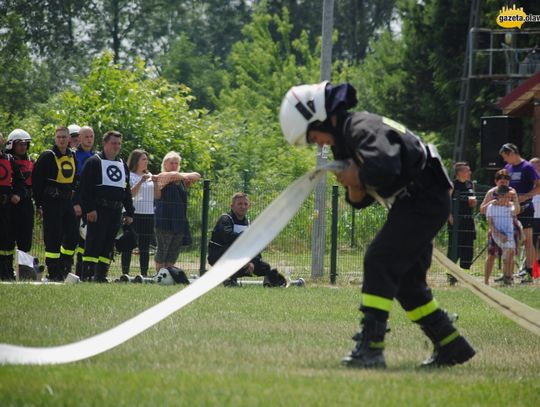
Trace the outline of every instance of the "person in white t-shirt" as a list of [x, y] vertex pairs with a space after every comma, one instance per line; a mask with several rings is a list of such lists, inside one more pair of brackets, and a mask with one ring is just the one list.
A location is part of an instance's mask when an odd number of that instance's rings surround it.
[[[140, 272], [143, 276], [147, 276], [149, 265], [149, 250], [151, 242], [154, 240], [154, 188], [153, 175], [148, 171], [149, 158], [148, 153], [141, 149], [135, 149], [130, 154], [128, 158], [127, 164], [130, 171], [130, 185], [135, 209], [133, 225], [135, 231], [138, 237], [138, 241]], [[132, 252], [122, 252], [121, 259], [122, 273], [129, 274]]]
[[[509, 187], [502, 185], [497, 188], [495, 201], [489, 204], [487, 208], [486, 214], [489, 230], [493, 239], [497, 245], [502, 251], [502, 255], [504, 263], [503, 270], [504, 284], [511, 284], [513, 276], [513, 262], [515, 249], [516, 247], [514, 237], [514, 219], [517, 214], [512, 198]], [[489, 275], [485, 275], [485, 279], [486, 285], [489, 281]]]

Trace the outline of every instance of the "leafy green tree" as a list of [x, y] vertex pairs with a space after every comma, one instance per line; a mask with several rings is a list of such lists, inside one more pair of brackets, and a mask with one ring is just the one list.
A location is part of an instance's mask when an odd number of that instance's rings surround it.
[[203, 54], [198, 51], [193, 43], [188, 39], [186, 35], [182, 35], [179, 39], [174, 42], [166, 55], [161, 58], [162, 64], [161, 75], [171, 82], [184, 84], [190, 88], [195, 99], [192, 104], [195, 107], [211, 109], [215, 108], [216, 96], [221, 90], [224, 84], [224, 71], [217, 66], [211, 58], [209, 54]]
[[263, 7], [254, 13], [252, 22], [244, 27], [243, 32], [245, 39], [235, 44], [228, 60], [230, 70], [225, 89], [221, 92], [218, 104], [218, 111], [208, 117], [220, 123], [217, 137], [220, 147], [216, 152], [216, 171], [223, 176], [229, 178], [240, 178], [247, 169], [251, 177], [261, 180], [293, 179], [311, 166], [315, 155], [312, 151], [292, 148], [283, 139], [279, 125], [278, 110], [283, 96], [290, 86], [303, 82], [310, 83], [319, 82], [319, 50], [310, 49], [308, 36], [305, 32], [298, 38], [291, 37], [292, 27], [287, 10], [283, 11], [282, 16], [268, 14]]
[[66, 125], [72, 123], [92, 126], [96, 134], [97, 145], [99, 149], [101, 135], [108, 130], [113, 129], [121, 132], [124, 136], [122, 156], [126, 159], [130, 151], [136, 148], [142, 148], [149, 152], [153, 171], [158, 171], [161, 160], [167, 152], [173, 150], [179, 152], [183, 158], [183, 167], [188, 169], [206, 173], [212, 168], [213, 158], [210, 153], [213, 148], [213, 139], [203, 126], [201, 111], [191, 109], [189, 104], [191, 97], [188, 89], [184, 86], [173, 85], [161, 78], [154, 78], [146, 68], [141, 60], [136, 60], [131, 70], [123, 69], [113, 63], [113, 53], [107, 53], [93, 61], [90, 73], [79, 82], [76, 89], [70, 89], [56, 95], [49, 101], [47, 110], [42, 114], [43, 120], [39, 139], [50, 139], [55, 124]]
[[32, 64], [30, 56], [30, 51], [25, 42], [25, 36], [20, 17], [15, 13], [11, 12], [6, 15], [0, 17], [0, 73], [0, 95], [0, 126], [4, 132], [15, 126], [20, 118], [35, 101], [45, 97], [38, 73]]
[[[357, 63], [365, 57], [370, 39], [375, 38], [383, 28], [388, 28], [392, 19], [396, 0], [379, 0], [375, 1], [359, 0], [334, 0], [334, 27], [338, 34], [333, 49], [334, 59], [345, 60]], [[311, 46], [315, 46], [322, 30], [322, 17], [323, 1], [303, 0], [259, 0], [254, 3], [261, 3], [266, 2], [268, 6], [268, 12], [272, 14], [279, 14], [284, 7], [288, 9], [290, 14], [290, 20], [294, 22], [292, 34], [296, 38], [305, 30], [308, 34]]]

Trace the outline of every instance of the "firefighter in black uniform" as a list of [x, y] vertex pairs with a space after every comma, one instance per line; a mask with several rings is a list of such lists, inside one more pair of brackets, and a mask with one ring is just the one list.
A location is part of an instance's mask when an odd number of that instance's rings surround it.
[[[471, 180], [471, 171], [469, 165], [465, 162], [459, 162], [454, 165], [455, 178], [453, 183], [454, 187], [452, 194], [452, 204], [458, 206], [452, 210], [448, 220], [448, 238], [449, 244], [448, 253], [448, 257], [454, 261], [460, 260], [460, 267], [464, 269], [470, 269], [473, 256], [474, 245], [474, 241], [476, 237], [473, 210], [476, 206], [476, 199], [474, 190], [474, 186]], [[457, 248], [453, 248], [454, 228], [457, 225]], [[456, 282], [455, 278], [449, 275], [448, 278], [451, 284]], [[454, 214], [457, 214], [458, 219], [454, 219]]]
[[43, 217], [43, 228], [45, 248], [45, 259], [50, 281], [63, 281], [71, 269], [78, 238], [78, 225], [72, 203], [72, 199], [75, 186], [76, 162], [74, 154], [69, 147], [69, 135], [67, 127], [57, 127], [55, 131], [54, 147], [41, 153], [34, 165], [32, 173], [32, 187], [38, 215]]
[[122, 217], [122, 206], [125, 210], [125, 223], [130, 224], [133, 220], [134, 210], [129, 179], [129, 170], [126, 164], [117, 157], [121, 148], [122, 134], [115, 131], [109, 131], [103, 135], [103, 151], [96, 154], [86, 160], [81, 176], [80, 193], [82, 210], [87, 220], [87, 230], [83, 261], [82, 279], [87, 281], [91, 279], [97, 282], [107, 282], [107, 275], [113, 252], [114, 240], [120, 228]]
[[28, 157], [28, 152], [31, 141], [30, 135], [24, 129], [15, 129], [9, 134], [6, 146], [6, 151], [13, 155], [16, 163], [19, 167], [24, 179], [24, 192], [19, 203], [14, 206], [12, 217], [13, 226], [12, 227], [15, 234], [15, 242], [18, 249], [27, 253], [31, 250], [34, 225], [34, 205], [32, 199], [32, 177], [33, 161]]
[[437, 304], [426, 281], [427, 271], [431, 263], [433, 238], [448, 219], [450, 203], [449, 194], [451, 183], [434, 147], [423, 143], [418, 137], [398, 123], [386, 118], [365, 112], [348, 112], [357, 102], [355, 89], [349, 84], [333, 86], [326, 81], [320, 84], [296, 86], [288, 91], [281, 105], [280, 118], [282, 130], [289, 143], [297, 145], [316, 142], [319, 146], [330, 145], [335, 159], [348, 161], [349, 167], [336, 173], [336, 178], [346, 189], [346, 199], [353, 207], [361, 209], [377, 201], [389, 208], [387, 220], [368, 248], [364, 258], [364, 275], [360, 309], [363, 313], [362, 328], [353, 338], [356, 342], [355, 348], [342, 361], [343, 365], [361, 368], [386, 367], [383, 351], [388, 316], [395, 297], [410, 319], [418, 324], [434, 345], [434, 351], [430, 359], [424, 361], [423, 366], [449, 366], [467, 361], [475, 354], [474, 350], [453, 325], [449, 317]]
[[[238, 192], [233, 195], [231, 203], [231, 210], [227, 213], [223, 214], [218, 220], [212, 232], [211, 238], [208, 249], [208, 260], [210, 265], [213, 265], [233, 243], [236, 239], [249, 225], [249, 220], [246, 215], [250, 205], [247, 195], [241, 192]], [[272, 269], [269, 264], [263, 261], [260, 253], [229, 279], [224, 282], [224, 285], [232, 287], [238, 286], [237, 278], [251, 275], [264, 276], [264, 280], [263, 284], [268, 287], [273, 287], [286, 286], [287, 280], [276, 269]]]
[[[85, 230], [86, 219], [82, 217], [82, 211], [80, 201], [80, 177], [86, 160], [95, 154], [94, 148], [94, 142], [95, 136], [92, 127], [88, 126], [79, 127], [77, 135], [80, 141], [75, 151], [75, 155], [77, 164], [77, 172], [76, 176], [77, 180], [77, 187], [74, 196], [73, 201], [75, 213], [80, 224], [80, 229], [76, 258], [77, 256], [76, 271], [77, 276], [81, 277], [82, 273], [83, 257], [84, 253], [85, 239], [82, 237]], [[70, 133], [71, 139], [69, 140], [73, 141], [73, 133]]]
[[13, 261], [15, 250], [15, 235], [12, 226], [12, 218], [14, 209], [19, 203], [24, 194], [23, 179], [22, 175], [12, 155], [7, 153], [2, 152], [1, 148], [4, 142], [0, 133], [0, 280], [14, 280]]

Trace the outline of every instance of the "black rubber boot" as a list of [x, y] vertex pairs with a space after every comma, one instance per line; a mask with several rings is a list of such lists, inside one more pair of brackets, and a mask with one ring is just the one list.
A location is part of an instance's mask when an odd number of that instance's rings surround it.
[[80, 277], [81, 281], [87, 282], [92, 281], [97, 265], [96, 263], [88, 262], [83, 262], [82, 264], [81, 273]]
[[63, 271], [63, 267], [61, 263], [59, 262], [54, 262], [54, 263], [47, 265], [48, 275], [48, 280], [51, 281], [56, 282], [60, 282], [64, 281]]
[[287, 281], [284, 275], [281, 273], [276, 269], [271, 269], [264, 277], [263, 282], [263, 286], [266, 287], [286, 287], [287, 285]]
[[76, 275], [82, 279], [83, 262], [81, 253], [77, 253], [77, 260], [75, 269], [76, 273]]
[[63, 278], [64, 279], [66, 278], [68, 274], [72, 272], [73, 260], [71, 257], [65, 257], [61, 258], [61, 270]]
[[421, 328], [434, 345], [434, 351], [430, 358], [421, 363], [421, 367], [440, 367], [451, 366], [464, 363], [470, 359], [475, 355], [475, 350], [453, 325], [447, 313], [441, 310], [437, 310], [434, 314], [426, 317], [419, 321]]
[[231, 278], [224, 281], [223, 284], [224, 287], [240, 287], [240, 285], [237, 280], [236, 278], [232, 277]]
[[102, 263], [100, 261], [95, 269], [94, 275], [92, 280], [95, 282], [102, 283], [108, 283], [107, 277], [109, 266], [108, 264]]
[[362, 329], [355, 334], [352, 339], [357, 342], [355, 348], [345, 357], [341, 361], [343, 365], [356, 368], [386, 368], [386, 364], [383, 352], [384, 350], [384, 337], [387, 330], [387, 326], [386, 322], [382, 322], [375, 319], [375, 317], [369, 314], [365, 314], [362, 323]]
[[15, 276], [13, 267], [12, 263], [12, 259], [8, 260], [6, 259], [2, 259], [4, 260], [0, 260], [0, 280], [5, 281], [11, 281], [15, 280]]

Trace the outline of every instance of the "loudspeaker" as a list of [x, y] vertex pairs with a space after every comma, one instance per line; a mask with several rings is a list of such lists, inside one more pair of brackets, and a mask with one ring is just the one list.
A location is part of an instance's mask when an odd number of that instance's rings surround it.
[[498, 170], [504, 167], [505, 163], [499, 153], [500, 148], [506, 143], [512, 143], [516, 145], [521, 153], [522, 143], [522, 123], [520, 118], [505, 116], [491, 116], [487, 117], [481, 117], [480, 136], [480, 163], [482, 168]]

